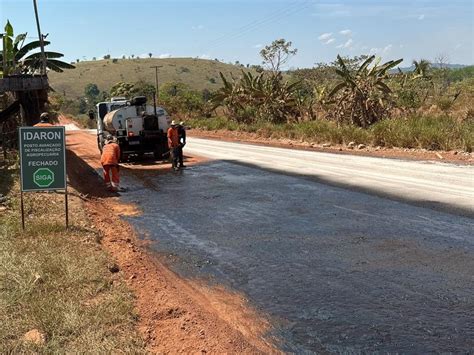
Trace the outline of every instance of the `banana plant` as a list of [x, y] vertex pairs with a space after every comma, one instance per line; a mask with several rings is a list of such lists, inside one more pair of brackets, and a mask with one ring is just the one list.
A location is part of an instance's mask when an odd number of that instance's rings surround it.
[[269, 75], [266, 72], [255, 75], [249, 72], [242, 71], [242, 75], [239, 80], [232, 78], [229, 81], [221, 72], [220, 75], [223, 82], [223, 87], [214, 95], [213, 99], [216, 105], [225, 107], [232, 118], [240, 122], [250, 122], [259, 119], [277, 123], [286, 122], [297, 119], [301, 108], [301, 101], [299, 97], [299, 82], [291, 84], [283, 80], [281, 73]]
[[384, 118], [388, 110], [388, 106], [390, 99], [391, 89], [385, 82], [388, 78], [388, 71], [400, 64], [404, 60], [401, 59], [380, 64], [380, 59], [376, 59], [375, 56], [370, 56], [354, 71], [349, 70], [342, 58], [338, 54], [337, 61], [339, 68], [336, 69], [336, 73], [342, 80], [338, 82], [329, 94], [329, 98], [335, 98], [337, 103], [336, 108], [336, 116], [339, 122], [348, 120], [352, 123], [362, 127], [366, 127]]
[[[42, 46], [39, 40], [26, 43], [27, 33], [24, 33], [14, 36], [14, 32], [13, 27], [8, 20], [4, 28], [4, 33], [0, 33], [0, 37], [3, 45], [0, 51], [0, 77], [16, 74], [34, 74], [38, 72], [42, 65], [42, 54], [37, 52], [31, 53]], [[46, 63], [47, 69], [62, 73], [64, 69], [72, 69], [76, 67], [68, 63], [58, 60], [64, 54], [56, 52], [45, 51]], [[43, 41], [44, 46], [50, 45], [50, 41]]]

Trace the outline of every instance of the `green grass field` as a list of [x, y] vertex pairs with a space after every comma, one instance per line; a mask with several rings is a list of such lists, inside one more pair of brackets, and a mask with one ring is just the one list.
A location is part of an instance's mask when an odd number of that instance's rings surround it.
[[48, 74], [50, 83], [54, 90], [61, 94], [66, 93], [67, 97], [72, 98], [83, 96], [85, 86], [90, 83], [98, 85], [99, 89], [107, 91], [116, 83], [122, 81], [132, 83], [143, 80], [155, 84], [155, 70], [150, 66], [163, 66], [159, 69], [159, 83], [176, 82], [185, 83], [195, 90], [209, 89], [213, 91], [220, 87], [221, 83], [219, 72], [223, 72], [227, 76], [231, 74], [238, 75], [243, 68], [233, 65], [210, 60], [187, 58], [175, 58], [163, 59], [149, 58], [147, 59], [120, 59], [115, 63], [111, 60], [103, 60], [80, 62], [76, 64], [76, 69], [68, 70], [62, 73], [52, 72]]

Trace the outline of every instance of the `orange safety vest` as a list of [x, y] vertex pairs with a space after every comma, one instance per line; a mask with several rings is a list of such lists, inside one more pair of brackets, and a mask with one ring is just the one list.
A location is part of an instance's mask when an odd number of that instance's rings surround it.
[[45, 122], [40, 122], [36, 124], [32, 127], [52, 127], [53, 125], [53, 124]]
[[176, 148], [180, 145], [179, 140], [179, 136], [178, 129], [176, 128], [170, 127], [167, 132], [168, 142], [168, 147], [171, 148]]
[[106, 165], [117, 165], [119, 164], [120, 154], [120, 148], [118, 144], [116, 143], [109, 143], [105, 145], [104, 146], [102, 151], [101, 160], [101, 164], [105, 166]]

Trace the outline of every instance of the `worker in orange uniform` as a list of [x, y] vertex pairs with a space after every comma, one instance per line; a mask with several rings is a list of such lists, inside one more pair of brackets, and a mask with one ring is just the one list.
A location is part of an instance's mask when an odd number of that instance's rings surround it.
[[120, 148], [117, 142], [116, 138], [111, 135], [107, 135], [105, 140], [105, 144], [102, 149], [101, 162], [103, 168], [104, 174], [104, 180], [109, 191], [116, 192], [121, 192], [126, 191], [119, 186], [120, 181], [119, 174], [119, 170]]
[[176, 122], [173, 120], [171, 123], [171, 127], [167, 130], [168, 146], [169, 148], [172, 161], [172, 167], [175, 171], [180, 169], [178, 168], [179, 150], [180, 144], [178, 128]]
[[49, 121], [49, 115], [47, 112], [43, 112], [40, 116], [40, 122], [34, 125], [34, 127], [49, 127], [53, 126]]

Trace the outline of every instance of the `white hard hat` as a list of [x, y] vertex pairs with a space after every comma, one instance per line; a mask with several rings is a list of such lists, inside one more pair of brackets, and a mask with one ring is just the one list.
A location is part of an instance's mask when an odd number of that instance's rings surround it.
[[171, 126], [173, 126], [177, 124], [175, 120], [172, 120], [171, 122]]

